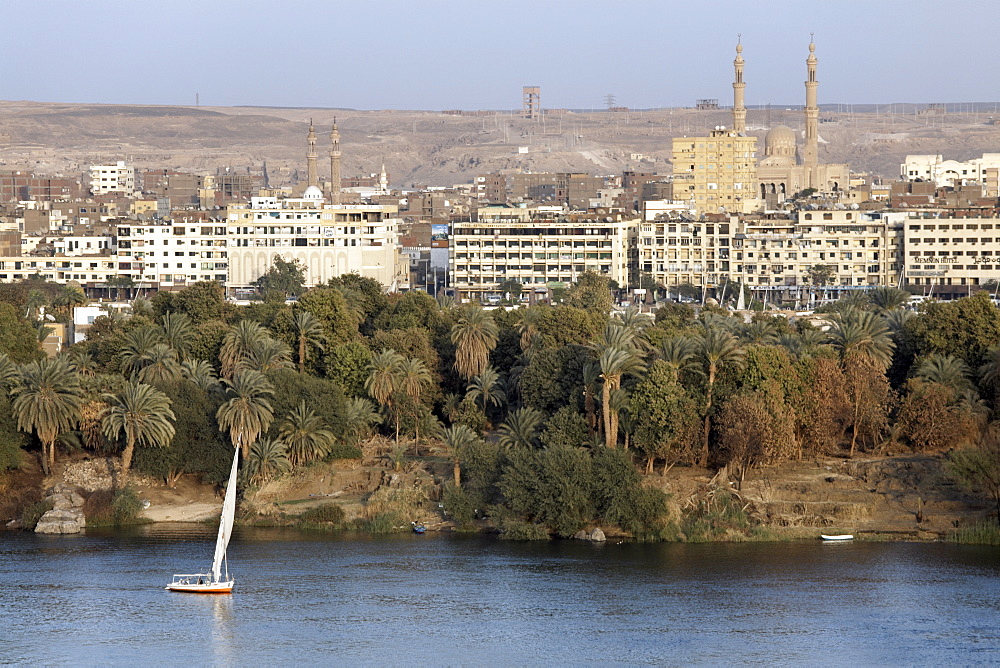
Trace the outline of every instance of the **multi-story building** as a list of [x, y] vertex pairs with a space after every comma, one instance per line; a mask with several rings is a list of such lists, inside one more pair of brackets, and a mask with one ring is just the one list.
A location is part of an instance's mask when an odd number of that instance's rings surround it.
[[994, 212], [989, 218], [958, 211], [922, 211], [902, 214], [903, 244], [905, 251], [905, 283], [912, 286], [923, 286], [926, 291], [936, 297], [947, 298], [966, 296], [972, 287], [1000, 283], [1000, 220]]
[[397, 207], [390, 205], [325, 205], [320, 189], [310, 186], [301, 198], [280, 200], [272, 197], [254, 197], [248, 206], [230, 206], [227, 216], [229, 274], [227, 286], [234, 289], [247, 288], [271, 267], [276, 256], [288, 261], [298, 260], [305, 269], [306, 286], [323, 284], [330, 279], [346, 273], [354, 273], [377, 280], [389, 289], [395, 289], [398, 280], [408, 275], [407, 263], [399, 256]]
[[94, 165], [89, 168], [89, 174], [90, 192], [95, 195], [117, 192], [130, 194], [136, 191], [135, 169], [126, 165], [125, 161], [119, 161], [114, 165]]
[[720, 127], [711, 131], [707, 137], [678, 137], [673, 139], [672, 151], [673, 177], [673, 199], [689, 202], [698, 213], [750, 213], [759, 209], [763, 202], [757, 197], [756, 152], [757, 138], [745, 136], [737, 132]]
[[171, 221], [155, 224], [148, 222], [129, 221], [117, 224], [117, 261], [120, 275], [131, 278], [135, 285], [145, 288], [165, 289], [182, 287], [200, 281], [215, 281], [226, 283], [228, 279], [227, 244], [227, 229], [224, 221], [199, 222]]
[[591, 212], [569, 213], [566, 208], [558, 206], [540, 206], [531, 208], [490, 207], [480, 208], [477, 215], [466, 221], [453, 221], [450, 237], [451, 249], [450, 284], [462, 298], [481, 299], [499, 295], [501, 283], [512, 280], [530, 289], [561, 287], [575, 282], [580, 275], [589, 271], [602, 274], [624, 286], [628, 279], [628, 230], [635, 222], [619, 212], [599, 216]]
[[954, 160], [943, 160], [941, 155], [907, 155], [899, 170], [904, 181], [918, 181], [931, 182], [940, 187], [955, 187], [971, 182], [977, 182], [985, 186], [985, 196], [997, 197], [1000, 186], [998, 179], [1000, 172], [1000, 153], [984, 153], [982, 157], [963, 162]]
[[847, 210], [805, 211], [790, 215], [728, 216], [707, 216], [702, 220], [689, 220], [668, 213], [640, 223], [632, 237], [633, 272], [649, 274], [657, 283], [666, 287], [686, 284], [711, 288], [730, 282], [739, 282], [752, 287], [772, 290], [810, 285], [810, 269], [819, 266], [827, 268], [830, 275], [828, 287], [835, 288], [898, 284], [901, 255], [900, 216]]

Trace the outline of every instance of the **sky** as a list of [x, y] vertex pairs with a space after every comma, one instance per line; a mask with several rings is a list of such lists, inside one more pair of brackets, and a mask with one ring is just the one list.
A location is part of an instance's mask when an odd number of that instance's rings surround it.
[[998, 0], [829, 0], [820, 3], [797, 0], [645, 0], [421, 0], [127, 0], [0, 0], [0, 17], [6, 29], [0, 47], [0, 99], [77, 103], [194, 105], [227, 106], [328, 107], [362, 109], [520, 109], [522, 85], [540, 85], [543, 108], [603, 109], [607, 94], [614, 94], [617, 105], [641, 108], [693, 106], [695, 98], [718, 98], [723, 106], [731, 105], [734, 49], [738, 33], [743, 37], [747, 105], [802, 105], [810, 33], [815, 33], [820, 103], [989, 102], [1000, 99], [995, 48], [1000, 8]]

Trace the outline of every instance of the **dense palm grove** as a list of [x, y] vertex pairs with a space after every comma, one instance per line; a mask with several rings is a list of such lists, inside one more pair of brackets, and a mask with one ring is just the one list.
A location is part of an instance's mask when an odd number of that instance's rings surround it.
[[737, 487], [752, 469], [811, 454], [845, 455], [899, 450], [946, 452], [957, 479], [1000, 503], [1000, 440], [993, 422], [1000, 379], [1000, 312], [984, 292], [956, 302], [924, 304], [919, 313], [904, 309], [907, 293], [883, 286], [829, 305], [820, 325], [757, 311], [749, 321], [713, 305], [698, 310], [668, 302], [651, 317], [630, 308], [612, 315], [612, 286], [604, 278], [586, 274], [553, 305], [489, 311], [416, 292], [386, 296], [376, 282], [349, 274], [306, 292], [285, 265], [261, 281], [265, 301], [239, 307], [226, 301], [219, 285], [207, 283], [135, 300], [130, 316], [110, 312], [95, 321], [84, 341], [47, 360], [36, 343], [45, 333], [43, 311], [63, 320], [82, 298], [78, 290], [37, 281], [0, 286], [0, 468], [16, 468], [26, 450], [35, 452], [47, 473], [62, 451], [84, 449], [121, 455], [120, 487], [133, 469], [171, 481], [186, 473], [214, 483], [224, 480], [233, 446], [243, 453], [242, 484], [252, 487], [321, 459], [360, 456], [359, 445], [380, 430], [404, 456], [430, 441], [446, 446], [455, 471], [445, 490], [445, 506], [456, 519], [486, 518], [510, 533], [570, 535], [592, 522], [618, 526], [640, 538], [670, 537], [664, 495], [640, 474], [665, 475], [673, 466], [722, 468]]

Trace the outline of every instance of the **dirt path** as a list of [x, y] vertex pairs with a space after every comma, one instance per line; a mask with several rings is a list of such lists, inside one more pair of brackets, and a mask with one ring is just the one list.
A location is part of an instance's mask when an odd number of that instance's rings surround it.
[[190, 502], [186, 503], [153, 504], [140, 515], [154, 522], [199, 522], [218, 518], [220, 511], [220, 504], [214, 503], [203, 503]]

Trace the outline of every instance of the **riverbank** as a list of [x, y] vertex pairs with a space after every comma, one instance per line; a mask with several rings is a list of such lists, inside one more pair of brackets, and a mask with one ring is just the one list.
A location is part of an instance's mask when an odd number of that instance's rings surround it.
[[[988, 516], [989, 508], [965, 494], [949, 479], [940, 456], [910, 454], [849, 459], [825, 457], [786, 462], [777, 467], [753, 470], [740, 486], [724, 480], [725, 473], [682, 467], [645, 476], [642, 484], [664, 490], [669, 495], [669, 515], [682, 527], [679, 540], [782, 540], [815, 537], [822, 533], [849, 533], [868, 540], [937, 540], [949, 537], [958, 527], [972, 526]], [[408, 529], [410, 520], [424, 523], [429, 531], [497, 531], [493, 523], [483, 520], [457, 525], [442, 501], [444, 485], [452, 479], [452, 464], [444, 451], [431, 447], [400, 463], [372, 451], [361, 459], [328, 461], [300, 469], [249, 492], [241, 505], [241, 522], [260, 525], [295, 525], [304, 513], [336, 505], [340, 524], [366, 528], [378, 532]], [[171, 485], [133, 473], [129, 480], [144, 506], [139, 519], [152, 522], [209, 522], [216, 519], [221, 501], [220, 489], [200, 483], [192, 476], [182, 476]], [[33, 485], [37, 493], [5, 494], [3, 524], [17, 518], [14, 500], [24, 504], [59, 482], [77, 487], [85, 495], [112, 489], [116, 467], [113, 459], [78, 456], [59, 462], [53, 476], [43, 477], [30, 464], [17, 474], [20, 485]], [[368, 527], [366, 522], [389, 509], [395, 522]], [[601, 526], [608, 538], [628, 538], [618, 527]]]

